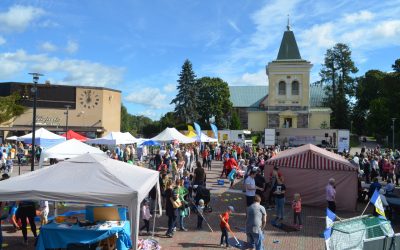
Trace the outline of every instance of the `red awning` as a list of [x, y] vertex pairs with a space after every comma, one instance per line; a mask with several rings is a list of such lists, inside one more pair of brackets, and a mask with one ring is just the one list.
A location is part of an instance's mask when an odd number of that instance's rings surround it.
[[82, 135], [71, 130], [68, 130], [67, 133], [62, 134], [61, 136], [66, 137], [67, 140], [71, 139], [75, 139], [80, 141], [85, 142], [88, 138]]
[[267, 165], [276, 165], [280, 167], [284, 167], [306, 169], [328, 170], [347, 171], [357, 171], [358, 169], [350, 163], [350, 162], [339, 155], [328, 151], [324, 149], [311, 144], [307, 144], [299, 147], [287, 150], [281, 152], [276, 156], [272, 158], [267, 161]]

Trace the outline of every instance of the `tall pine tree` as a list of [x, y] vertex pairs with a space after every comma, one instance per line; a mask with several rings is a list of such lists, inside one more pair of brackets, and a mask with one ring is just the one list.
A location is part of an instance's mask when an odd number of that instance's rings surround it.
[[354, 95], [354, 78], [350, 75], [357, 73], [358, 70], [351, 58], [351, 50], [346, 44], [338, 43], [332, 49], [328, 49], [325, 55], [325, 59], [320, 72], [321, 82], [326, 83], [327, 97], [326, 102], [332, 110], [331, 121], [332, 127], [337, 128], [350, 128], [349, 115], [350, 111], [349, 98]]
[[196, 76], [192, 69], [192, 63], [187, 59], [183, 64], [181, 73], [179, 74], [178, 87], [177, 85], [178, 92], [177, 96], [171, 101], [171, 104], [175, 104], [175, 112], [178, 117], [183, 121], [187, 123], [195, 122], [199, 118], [199, 114], [197, 110], [198, 96], [198, 89], [197, 85]]

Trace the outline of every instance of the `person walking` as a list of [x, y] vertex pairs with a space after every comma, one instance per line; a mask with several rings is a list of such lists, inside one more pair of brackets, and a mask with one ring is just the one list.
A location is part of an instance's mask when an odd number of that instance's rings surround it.
[[294, 218], [294, 227], [301, 229], [302, 227], [301, 211], [302, 207], [301, 202], [301, 198], [299, 193], [295, 193], [294, 196], [294, 198], [292, 202], [292, 206]]
[[247, 207], [246, 214], [246, 229], [247, 241], [250, 247], [257, 250], [264, 250], [264, 234], [263, 232], [266, 225], [267, 215], [266, 211], [264, 207], [260, 205], [261, 199], [260, 195], [255, 195], [254, 202], [251, 206]]
[[17, 212], [16, 217], [21, 220], [22, 226], [21, 224], [22, 235], [23, 233], [24, 244], [26, 245], [28, 244], [27, 231], [27, 222], [28, 220], [31, 227], [31, 231], [36, 239], [37, 237], [36, 225], [34, 219], [36, 215], [36, 210], [35, 203], [31, 201], [24, 201], [19, 204], [19, 206]]
[[198, 162], [197, 160], [196, 165], [197, 166], [194, 172], [193, 179], [193, 185], [196, 185], [205, 186], [206, 180], [206, 174], [204, 169], [199, 161]]
[[280, 220], [282, 221], [284, 217], [285, 196], [286, 188], [283, 182], [282, 178], [278, 178], [275, 186], [272, 190], [273, 193], [275, 197], [276, 211], [276, 221]]
[[178, 193], [173, 191], [173, 186], [172, 181], [169, 180], [167, 184], [167, 188], [165, 192], [166, 207], [165, 205], [166, 214], [168, 217], [168, 229], [166, 233], [166, 236], [171, 238], [173, 237], [174, 229], [179, 211], [179, 207], [181, 207], [181, 203], [178, 196]]
[[335, 201], [336, 197], [335, 183], [335, 179], [334, 178], [330, 178], [326, 187], [326, 199], [328, 204], [328, 208], [334, 213], [336, 212], [336, 205]]
[[253, 204], [255, 195], [256, 194], [256, 190], [262, 190], [262, 189], [256, 186], [255, 183], [255, 179], [256, 173], [257, 173], [255, 169], [252, 169], [250, 172], [249, 176], [247, 177], [245, 181], [246, 193], [246, 201], [247, 207]]
[[144, 222], [144, 225], [138, 230], [141, 231], [145, 229], [146, 229], [147, 234], [151, 233], [150, 232], [150, 219], [152, 216], [150, 212], [150, 207], [149, 202], [146, 198], [143, 202], [143, 204], [141, 210], [141, 215]]

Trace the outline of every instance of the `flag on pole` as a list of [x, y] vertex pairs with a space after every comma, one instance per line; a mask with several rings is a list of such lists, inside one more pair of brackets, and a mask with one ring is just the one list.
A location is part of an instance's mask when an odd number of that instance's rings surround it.
[[210, 124], [212, 130], [214, 134], [214, 138], [218, 139], [218, 129], [216, 125], [214, 124]]
[[328, 207], [326, 211], [327, 212], [326, 219], [326, 227], [327, 229], [332, 227], [333, 224], [336, 218], [336, 214], [332, 212]]
[[326, 219], [326, 228], [324, 231], [324, 236], [326, 248], [328, 250], [330, 249], [329, 244], [330, 239], [332, 232], [332, 227], [334, 222], [336, 218], [336, 214], [333, 212], [328, 208], [327, 207], [326, 214], [327, 212]]
[[328, 250], [330, 249], [329, 243], [332, 232], [332, 228], [330, 227], [325, 229], [323, 235], [324, 233], [324, 236], [326, 248]]
[[376, 212], [384, 217], [385, 217], [385, 214], [381, 198], [379, 193], [376, 189], [374, 193], [372, 196], [370, 201], [375, 207]]
[[188, 130], [189, 132], [193, 131], [194, 132], [195, 131], [193, 127], [194, 126], [188, 125], [187, 124]]
[[197, 139], [200, 143], [201, 141], [201, 130], [200, 125], [195, 122], [194, 121], [194, 126], [196, 131], [197, 137]]

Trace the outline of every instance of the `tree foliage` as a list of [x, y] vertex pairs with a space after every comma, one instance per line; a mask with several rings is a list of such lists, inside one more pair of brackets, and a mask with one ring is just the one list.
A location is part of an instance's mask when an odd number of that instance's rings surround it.
[[191, 62], [187, 59], [184, 63], [182, 67], [181, 73], [179, 75], [178, 84], [177, 88], [178, 92], [177, 96], [171, 101], [171, 104], [175, 104], [175, 112], [179, 119], [188, 123], [191, 123], [195, 121], [199, 118], [198, 109], [198, 88], [195, 74], [192, 68]]
[[0, 97], [0, 124], [4, 123], [10, 120], [23, 114], [25, 110], [25, 107], [19, 104], [20, 97], [18, 93], [12, 93], [14, 94], [8, 96]]
[[198, 104], [197, 104], [200, 117], [199, 122], [203, 127], [209, 122], [210, 118], [214, 117], [216, 125], [220, 128], [224, 128], [228, 127], [228, 117], [230, 112], [232, 108], [232, 104], [230, 100], [230, 94], [228, 84], [219, 78], [202, 77], [196, 81], [198, 81], [197, 86], [199, 86], [199, 93]]
[[350, 109], [349, 100], [355, 93], [354, 78], [351, 76], [359, 71], [358, 70], [351, 58], [351, 50], [346, 44], [338, 43], [332, 48], [327, 50], [323, 64], [320, 72], [321, 80], [326, 86], [327, 97], [326, 104], [332, 109], [331, 122], [332, 127], [337, 128], [350, 128], [349, 117]]
[[237, 112], [238, 111], [232, 111], [232, 114], [230, 122], [230, 126], [229, 128], [233, 130], [240, 130], [241, 128], [241, 124], [239, 116]]
[[[395, 72], [384, 72], [377, 70], [369, 70], [361, 77], [357, 81], [356, 96], [356, 101], [353, 112], [354, 125], [355, 131], [359, 134], [367, 134], [376, 136], [380, 140], [387, 136], [392, 137], [392, 118], [400, 118], [400, 90], [400, 73], [395, 70]], [[400, 127], [398, 125], [400, 120], [396, 120], [395, 127], [396, 132]], [[394, 65], [400, 63], [400, 59], [397, 59]]]
[[129, 132], [135, 136], [140, 136], [144, 134], [143, 131], [144, 128], [153, 123], [153, 122], [150, 118], [140, 115], [142, 116], [137, 116], [129, 114], [125, 106], [123, 104], [121, 107], [121, 131], [125, 132]]

